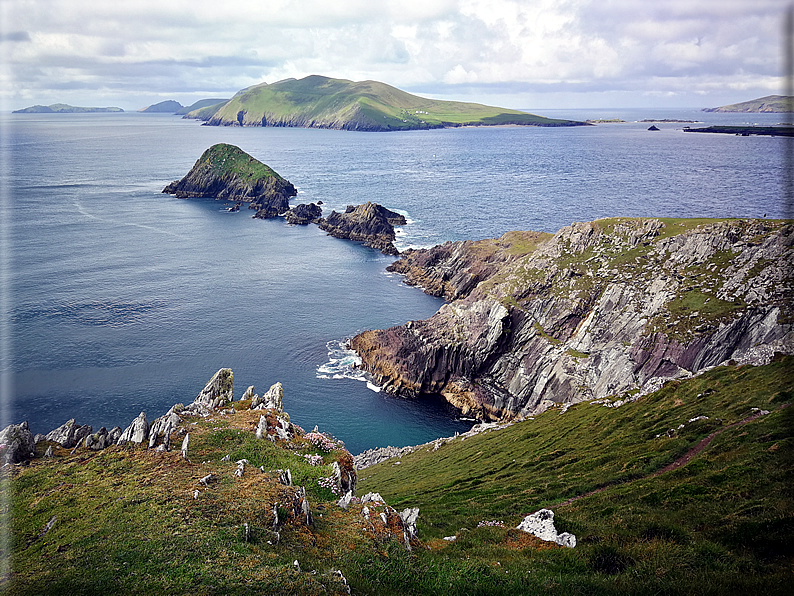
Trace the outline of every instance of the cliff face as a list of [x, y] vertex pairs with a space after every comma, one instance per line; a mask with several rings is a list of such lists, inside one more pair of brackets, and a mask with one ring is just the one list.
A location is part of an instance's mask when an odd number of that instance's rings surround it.
[[434, 249], [408, 252], [392, 269], [406, 273], [406, 281], [424, 286], [431, 293], [453, 299], [429, 319], [381, 331], [367, 331], [353, 338], [350, 345], [361, 355], [362, 364], [389, 393], [409, 397], [438, 392], [465, 414], [491, 419], [538, 413], [554, 405], [602, 398], [625, 399], [658, 386], [670, 378], [684, 377], [733, 358], [740, 362], [767, 363], [775, 352], [793, 353], [792, 288], [794, 225], [760, 220], [693, 220], [613, 219], [574, 224], [545, 239], [539, 234], [512, 233], [497, 240], [450, 243]]
[[289, 210], [289, 198], [297, 195], [295, 187], [266, 165], [235, 146], [226, 144], [216, 144], [206, 150], [185, 177], [166, 186], [162, 192], [174, 195], [178, 198], [203, 197], [213, 197], [219, 200], [232, 200], [250, 203], [249, 208], [258, 210], [256, 217], [275, 217]]
[[388, 255], [397, 255], [398, 251], [393, 244], [396, 237], [394, 226], [407, 224], [404, 216], [375, 203], [368, 202], [357, 206], [348, 206], [344, 214], [334, 211], [326, 218], [319, 220], [319, 227], [334, 237], [359, 241]]

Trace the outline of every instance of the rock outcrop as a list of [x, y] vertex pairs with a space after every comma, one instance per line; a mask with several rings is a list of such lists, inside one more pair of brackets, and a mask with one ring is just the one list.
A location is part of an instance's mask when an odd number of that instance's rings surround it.
[[72, 448], [87, 436], [93, 432], [92, 427], [87, 425], [80, 425], [76, 423], [75, 418], [70, 420], [47, 434], [45, 440], [59, 443], [61, 447], [68, 449]]
[[177, 198], [210, 197], [220, 200], [230, 200], [249, 203], [249, 209], [257, 209], [256, 218], [276, 217], [286, 212], [289, 208], [289, 199], [297, 194], [295, 187], [269, 167], [235, 146], [221, 143], [212, 146], [205, 151], [185, 177], [166, 186], [162, 192], [168, 194], [174, 194]]
[[567, 532], [558, 533], [554, 525], [554, 512], [548, 509], [542, 509], [532, 514], [527, 515], [517, 527], [517, 529], [534, 535], [542, 540], [553, 542], [573, 549], [576, 545], [576, 536]]
[[363, 242], [365, 246], [369, 246], [389, 255], [397, 255], [398, 252], [393, 243], [396, 237], [394, 226], [407, 224], [404, 216], [375, 203], [369, 202], [356, 206], [348, 206], [344, 214], [334, 211], [326, 218], [320, 220], [319, 227], [335, 238], [347, 239]]
[[556, 405], [601, 398], [626, 398], [657, 388], [668, 379], [688, 376], [726, 361], [765, 363], [775, 352], [794, 353], [792, 274], [794, 270], [794, 226], [785, 222], [761, 220], [670, 220], [621, 218], [574, 224], [551, 236], [515, 232], [496, 240], [448, 244], [425, 251], [408, 251], [393, 269], [406, 273], [406, 280], [452, 300], [427, 321], [415, 321], [383, 331], [366, 331], [349, 342], [362, 359], [362, 365], [388, 393], [409, 397], [438, 393], [464, 413], [486, 420], [535, 414]]
[[27, 421], [20, 424], [13, 424], [0, 431], [0, 460], [4, 464], [14, 464], [23, 462], [28, 460], [35, 456], [36, 450], [36, 446], [33, 435], [29, 429]]
[[298, 225], [307, 225], [311, 223], [319, 224], [322, 216], [322, 208], [318, 205], [314, 203], [308, 204], [298, 204], [285, 213], [285, 219], [289, 224]]
[[212, 410], [225, 403], [233, 401], [233, 373], [231, 368], [223, 368], [218, 370], [194, 400], [194, 401], [188, 408], [194, 410]]

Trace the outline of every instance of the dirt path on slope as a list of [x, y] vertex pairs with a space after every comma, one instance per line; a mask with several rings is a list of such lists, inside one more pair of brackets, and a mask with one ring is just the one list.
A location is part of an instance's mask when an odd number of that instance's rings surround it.
[[[657, 471], [642, 477], [633, 479], [599, 488], [589, 492], [571, 498], [558, 504], [557, 507], [564, 506], [586, 497], [602, 492], [610, 488], [637, 481], [656, 477], [664, 473], [678, 468], [686, 464], [693, 458], [704, 450], [713, 440], [718, 435], [732, 428], [738, 427], [758, 419], [764, 415], [763, 411], [759, 410], [750, 416], [740, 421], [731, 424], [712, 433], [700, 441], [683, 455], [671, 463]], [[790, 404], [783, 404], [778, 410], [786, 408]]]

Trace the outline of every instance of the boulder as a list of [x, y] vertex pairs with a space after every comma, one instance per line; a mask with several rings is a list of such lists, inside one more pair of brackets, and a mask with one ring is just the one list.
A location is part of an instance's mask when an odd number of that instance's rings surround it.
[[129, 442], [140, 444], [148, 438], [149, 430], [149, 425], [146, 417], [145, 412], [141, 412], [123, 432], [122, 432], [117, 441], [117, 445], [123, 445]]
[[15, 464], [27, 461], [34, 457], [36, 453], [36, 446], [33, 435], [29, 429], [27, 421], [25, 421], [20, 424], [11, 424], [0, 432], [0, 458], [3, 464]]
[[576, 539], [574, 535], [566, 532], [558, 534], [553, 522], [554, 516], [553, 511], [546, 509], [542, 509], [532, 514], [527, 515], [517, 527], [517, 529], [530, 533], [545, 541], [554, 542], [562, 546], [573, 548], [576, 546]]

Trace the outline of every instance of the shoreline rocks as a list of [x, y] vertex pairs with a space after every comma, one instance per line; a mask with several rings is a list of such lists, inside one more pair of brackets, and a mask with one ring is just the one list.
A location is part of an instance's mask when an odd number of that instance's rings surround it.
[[404, 216], [375, 203], [369, 202], [356, 206], [348, 206], [344, 214], [334, 211], [326, 218], [320, 220], [319, 227], [331, 235], [337, 238], [363, 242], [365, 246], [371, 247], [388, 255], [395, 255], [399, 254], [393, 243], [396, 238], [394, 226], [406, 225], [407, 221]]
[[391, 269], [406, 273], [407, 279], [451, 300], [429, 319], [387, 329], [362, 332], [350, 341], [366, 369], [388, 394], [411, 398], [438, 393], [464, 414], [483, 420], [533, 415], [554, 406], [646, 391], [668, 379], [687, 377], [729, 360], [759, 359], [761, 354], [794, 353], [792, 274], [794, 270], [794, 225], [764, 220], [701, 221], [616, 218], [567, 226], [552, 237], [515, 235], [494, 240], [450, 244], [423, 251], [408, 251]]

